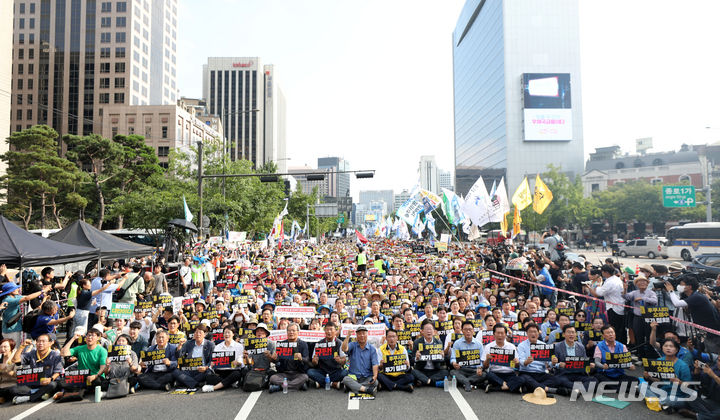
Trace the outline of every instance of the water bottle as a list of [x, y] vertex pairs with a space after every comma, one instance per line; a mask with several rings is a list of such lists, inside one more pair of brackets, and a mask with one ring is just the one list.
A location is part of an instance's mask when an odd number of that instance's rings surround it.
[[102, 393], [100, 385], [95, 387], [94, 396], [94, 402], [97, 403], [101, 402], [101, 398], [102, 396], [101, 391]]
[[445, 392], [449, 392], [449, 382], [447, 376], [445, 376], [444, 379], [444, 390]]
[[331, 386], [331, 382], [329, 376], [329, 374], [326, 374], [325, 381], [325, 390], [330, 390]]
[[456, 377], [454, 374], [452, 377], [451, 388], [451, 390], [457, 390], [457, 382]]
[[287, 378], [284, 378], [282, 385], [283, 394], [287, 394], [288, 392], [288, 382]]

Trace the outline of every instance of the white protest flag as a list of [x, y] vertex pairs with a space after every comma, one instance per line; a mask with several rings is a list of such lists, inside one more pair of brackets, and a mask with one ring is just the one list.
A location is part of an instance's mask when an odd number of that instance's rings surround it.
[[422, 237], [422, 233], [425, 229], [425, 225], [423, 221], [421, 220], [419, 216], [418, 216], [415, 221], [412, 229], [415, 234], [420, 238]]
[[472, 225], [468, 238], [471, 242], [472, 241], [481, 237], [478, 227], [476, 225]]
[[483, 179], [480, 177], [473, 185], [465, 198], [465, 202], [462, 209], [465, 214], [476, 226], [481, 227], [490, 222], [489, 217], [490, 199]]
[[426, 227], [429, 232], [432, 236], [432, 237], [436, 237], [437, 236], [435, 228], [435, 219], [433, 218], [431, 213], [427, 213], [426, 216]]
[[503, 219], [504, 215], [510, 211], [510, 205], [503, 177], [500, 181], [491, 197], [490, 196], [492, 206], [491, 209], [490, 222], [500, 223]]
[[414, 224], [416, 219], [423, 210], [424, 209], [419, 187], [415, 186], [411, 192], [410, 197], [405, 203], [398, 208], [396, 215], [410, 225]]

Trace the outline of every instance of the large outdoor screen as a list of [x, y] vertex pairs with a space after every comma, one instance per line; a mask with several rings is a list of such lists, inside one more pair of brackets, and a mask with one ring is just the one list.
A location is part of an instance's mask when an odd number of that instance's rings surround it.
[[564, 73], [524, 73], [523, 78], [524, 130], [524, 140], [529, 141], [572, 141], [572, 120], [570, 74]]

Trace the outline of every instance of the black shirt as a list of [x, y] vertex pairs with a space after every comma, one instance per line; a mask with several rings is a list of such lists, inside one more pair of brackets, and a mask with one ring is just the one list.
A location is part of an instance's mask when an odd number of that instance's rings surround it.
[[692, 317], [692, 321], [705, 327], [720, 330], [720, 315], [715, 307], [710, 302], [707, 297], [697, 292], [694, 292], [689, 296], [682, 299], [687, 302], [688, 306], [687, 308]]
[[82, 310], [89, 310], [91, 305], [92, 297], [92, 290], [83, 290], [78, 293], [77, 298], [77, 309]]

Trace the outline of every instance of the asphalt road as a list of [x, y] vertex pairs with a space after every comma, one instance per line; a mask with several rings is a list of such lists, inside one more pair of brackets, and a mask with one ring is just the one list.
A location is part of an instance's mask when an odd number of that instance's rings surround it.
[[580, 416], [584, 419], [633, 419], [648, 418], [655, 414], [648, 410], [643, 402], [634, 402], [622, 410], [592, 402], [570, 402], [567, 397], [558, 397], [555, 405], [541, 406], [528, 403], [522, 400], [520, 395], [497, 392], [489, 394], [476, 390], [470, 393], [459, 391], [452, 395], [439, 389], [420, 388], [412, 394], [402, 392], [379, 392], [374, 401], [357, 401], [357, 409], [348, 409], [356, 402], [349, 402], [347, 394], [337, 391], [312, 390], [305, 392], [276, 393], [271, 395], [266, 391], [255, 395], [233, 389], [206, 394], [200, 393], [193, 395], [172, 395], [156, 391], [143, 391], [125, 398], [103, 401], [96, 405], [91, 398], [84, 401], [60, 404], [51, 402], [34, 412], [27, 414], [36, 404], [25, 404], [17, 406], [3, 405], [0, 409], [0, 419], [92, 419], [96, 418], [115, 419], [179, 419], [202, 418], [222, 420], [227, 419], [306, 419], [329, 418], [353, 419], [413, 417], [455, 419], [495, 418], [528, 419], [576, 418]]

